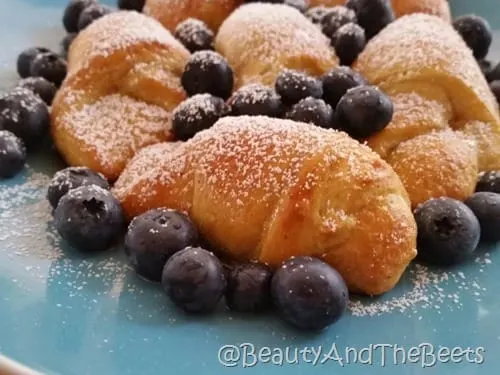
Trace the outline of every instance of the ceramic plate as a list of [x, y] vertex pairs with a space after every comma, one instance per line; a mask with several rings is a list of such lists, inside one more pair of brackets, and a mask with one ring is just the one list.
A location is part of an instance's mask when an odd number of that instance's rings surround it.
[[[455, 269], [445, 271], [413, 265], [396, 289], [384, 297], [375, 299], [353, 299], [347, 315], [337, 324], [318, 334], [304, 334], [290, 329], [272, 315], [254, 317], [231, 314], [222, 307], [213, 316], [202, 318], [188, 317], [176, 310], [163, 294], [160, 287], [138, 279], [126, 265], [120, 248], [95, 256], [84, 256], [63, 245], [53, 228], [49, 206], [44, 199], [46, 187], [51, 175], [63, 165], [48, 146], [46, 151], [30, 157], [28, 169], [14, 180], [0, 183], [0, 353], [43, 373], [71, 375], [92, 374], [120, 375], [193, 374], [340, 374], [491, 374], [500, 372], [500, 296], [500, 251], [481, 249], [469, 263]], [[56, 48], [63, 34], [60, 19], [66, 0], [10, 0], [0, 2], [0, 86], [5, 89], [16, 81], [14, 66], [17, 53], [30, 46], [41, 45]], [[458, 7], [474, 6], [487, 17], [494, 10], [493, 1], [463, 1], [452, 2]], [[500, 48], [494, 47], [493, 57], [500, 58]]]

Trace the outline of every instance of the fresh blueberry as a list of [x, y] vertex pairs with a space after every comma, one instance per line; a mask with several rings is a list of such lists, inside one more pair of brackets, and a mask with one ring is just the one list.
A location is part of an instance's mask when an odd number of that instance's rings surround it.
[[336, 322], [345, 312], [349, 296], [347, 286], [339, 273], [327, 264], [318, 259], [309, 257], [295, 257], [283, 263], [272, 278], [271, 291], [274, 302], [285, 321], [301, 329], [320, 330]]
[[18, 87], [30, 90], [39, 97], [49, 106], [50, 106], [57, 92], [57, 87], [51, 82], [42, 77], [29, 77], [19, 81], [17, 87]]
[[356, 15], [354, 11], [344, 6], [336, 6], [331, 8], [322, 19], [321, 24], [322, 31], [330, 40], [340, 27], [349, 23], [356, 23], [357, 19]]
[[62, 238], [78, 250], [91, 252], [105, 250], [115, 243], [115, 242], [123, 232], [124, 224], [124, 216], [119, 201], [107, 190], [95, 185], [84, 186], [71, 190], [61, 199], [54, 212], [55, 226]]
[[11, 132], [4, 130], [0, 130], [0, 179], [10, 178], [14, 176], [23, 169], [26, 161], [26, 149], [23, 142]]
[[68, 4], [64, 12], [63, 19], [63, 24], [65, 28], [68, 33], [73, 33], [79, 31], [78, 24], [79, 18], [84, 9], [88, 7], [97, 3], [97, 0], [71, 0]]
[[476, 188], [476, 192], [492, 192], [500, 194], [500, 171], [489, 171], [487, 172], [481, 173]]
[[212, 253], [200, 248], [187, 248], [172, 255], [165, 265], [162, 275], [162, 284], [166, 293], [177, 306], [188, 312], [195, 313], [208, 313], [214, 310], [224, 293], [226, 286], [226, 281], [222, 264]]
[[48, 107], [41, 99], [30, 90], [22, 88], [16, 88], [10, 92], [0, 96], [0, 129], [9, 130], [24, 141], [28, 147], [40, 142], [40, 139], [47, 133], [50, 122]]
[[61, 46], [61, 56], [65, 59], [67, 59], [69, 50], [71, 45], [74, 40], [78, 35], [77, 33], [69, 33], [62, 39], [60, 44]]
[[487, 20], [476, 15], [466, 15], [456, 18], [453, 22], [453, 26], [462, 37], [465, 42], [473, 52], [474, 56], [478, 59], [483, 59], [487, 55], [492, 42], [492, 30]]
[[275, 90], [280, 95], [283, 102], [287, 105], [292, 105], [298, 103], [299, 101], [308, 97], [321, 98], [323, 94], [323, 90], [321, 81], [304, 73], [295, 70], [285, 69], [278, 76], [275, 83]]
[[359, 55], [364, 49], [366, 45], [366, 39], [364, 30], [358, 25], [353, 23], [350, 23], [343, 26], [341, 26], [333, 36], [331, 42], [342, 65], [346, 65], [348, 66], [352, 65]]
[[481, 240], [487, 242], [496, 243], [500, 241], [500, 194], [489, 192], [477, 192], [463, 202], [470, 208], [477, 218], [479, 222], [481, 230]]
[[204, 22], [200, 20], [192, 18], [189, 18], [178, 24], [175, 30], [175, 36], [191, 53], [204, 50], [212, 50], [213, 46], [214, 34]]
[[333, 69], [323, 76], [322, 82], [323, 84], [323, 98], [331, 107], [335, 109], [338, 103], [348, 90], [355, 87], [367, 85], [367, 81], [360, 74], [345, 66], [341, 66]]
[[308, 7], [306, 0], [285, 0], [283, 4], [288, 5], [296, 9], [302, 13], [305, 13]]
[[226, 104], [223, 99], [207, 94], [197, 94], [182, 102], [174, 111], [172, 121], [172, 129], [175, 136], [178, 140], [186, 141], [191, 138], [197, 133], [213, 126], [217, 120], [229, 113], [229, 108]]
[[395, 20], [395, 15], [391, 5], [391, 0], [347, 0], [346, 7], [352, 9], [356, 14], [358, 22], [357, 23], [364, 29], [368, 40], [377, 34], [389, 24]]
[[271, 88], [258, 84], [249, 84], [238, 89], [232, 96], [228, 102], [231, 108], [231, 113], [233, 116], [250, 115], [261, 115], [271, 117], [281, 117], [284, 112], [284, 107], [280, 96]]
[[460, 263], [467, 259], [476, 249], [480, 238], [480, 225], [475, 215], [466, 205], [459, 201], [449, 198], [440, 198], [438, 199], [432, 199], [420, 205], [415, 212], [415, 219], [418, 227], [417, 246], [420, 258], [429, 263], [447, 266]]
[[489, 83], [490, 88], [494, 95], [497, 100], [498, 103], [500, 103], [500, 80], [495, 80], [495, 81]]
[[99, 4], [95, 4], [89, 6], [82, 11], [79, 18], [78, 23], [78, 32], [84, 29], [92, 23], [98, 19], [114, 11], [110, 7], [103, 5]]
[[134, 10], [140, 12], [143, 10], [146, 0], [118, 0], [117, 4], [119, 9], [128, 10]]
[[37, 56], [41, 54], [51, 52], [47, 48], [41, 47], [34, 47], [25, 50], [19, 54], [17, 61], [17, 72], [21, 78], [25, 78], [31, 76], [31, 65], [33, 61]]
[[494, 69], [494, 67], [491, 61], [486, 59], [482, 59], [477, 61], [479, 66], [480, 67], [483, 74], [488, 81], [489, 82], [490, 81], [490, 77]]
[[227, 277], [227, 287], [225, 296], [228, 307], [232, 310], [242, 312], [257, 312], [262, 311], [269, 307], [271, 302], [270, 293], [270, 287], [272, 275], [271, 269], [266, 265], [258, 263], [247, 263], [238, 265], [232, 268]]
[[67, 73], [67, 65], [65, 60], [57, 54], [52, 52], [47, 53], [39, 54], [33, 61], [31, 65], [31, 75], [35, 77], [42, 77], [53, 83], [58, 87], [59, 87], [65, 78]]
[[344, 131], [354, 138], [359, 139], [367, 138], [382, 130], [389, 124], [392, 119], [394, 110], [392, 102], [389, 96], [388, 96], [378, 89], [372, 86], [363, 86], [350, 89], [342, 98], [338, 104], [335, 113], [335, 124], [340, 130]]
[[317, 7], [312, 7], [307, 10], [305, 14], [308, 19], [313, 23], [319, 25], [321, 25], [324, 17], [326, 16], [330, 8], [328, 8], [324, 6], [315, 6]]
[[47, 192], [47, 198], [53, 208], [56, 208], [61, 198], [64, 196], [70, 191], [83, 186], [88, 186], [95, 185], [107, 190], [109, 190], [110, 186], [107, 180], [102, 174], [95, 172], [88, 168], [84, 167], [69, 167], [55, 173], [49, 185]]
[[162, 271], [167, 261], [173, 254], [186, 248], [197, 245], [198, 241], [198, 233], [196, 228], [187, 215], [176, 211], [164, 208], [157, 208], [149, 211], [133, 219], [129, 226], [125, 239], [125, 252], [132, 266], [138, 274], [150, 280], [158, 282], [161, 281]]
[[499, 63], [490, 69], [486, 77], [489, 83], [497, 80], [500, 80], [500, 63]]
[[330, 105], [326, 104], [322, 99], [318, 99], [309, 97], [304, 99], [303, 99], [292, 107], [290, 111], [286, 114], [286, 118], [300, 122], [311, 123], [317, 126], [325, 128], [331, 128], [333, 125], [334, 112]]
[[230, 96], [233, 88], [233, 71], [225, 58], [221, 55], [213, 51], [198, 51], [193, 54], [187, 64], [181, 78], [182, 85], [189, 96], [201, 93], [208, 93], [221, 98], [226, 99]]

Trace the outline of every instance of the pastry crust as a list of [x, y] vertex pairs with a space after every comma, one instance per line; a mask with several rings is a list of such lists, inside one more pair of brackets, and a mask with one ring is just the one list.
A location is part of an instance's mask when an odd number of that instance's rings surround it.
[[381, 294], [394, 287], [408, 264], [415, 257], [416, 228], [406, 191], [396, 173], [373, 151], [342, 133], [288, 120], [244, 116], [223, 118], [210, 129], [197, 134], [194, 138], [184, 143], [163, 143], [143, 149], [136, 155], [115, 184], [114, 193], [120, 200], [126, 214], [133, 217], [155, 207], [168, 207], [188, 212], [205, 238], [216, 248], [238, 260], [258, 260], [276, 266], [291, 256], [306, 255], [320, 257], [337, 269], [345, 278], [351, 291], [369, 294]]
[[214, 32], [218, 30], [223, 21], [228, 17], [231, 12], [244, 2], [244, 0], [147, 0], [143, 10], [144, 13], [158, 20], [168, 29], [173, 32], [179, 23], [189, 18], [195, 18], [204, 21]]
[[[401, 17], [405, 15], [416, 13], [425, 13], [435, 15], [440, 17], [447, 21], [451, 21], [450, 7], [447, 0], [391, 0], [392, 6], [396, 16]], [[318, 6], [322, 5], [329, 6], [341, 5], [345, 4], [346, 0], [309, 0], [311, 6]]]
[[[368, 144], [395, 167], [402, 177], [413, 204], [416, 205], [432, 197], [448, 196], [465, 200], [474, 190], [477, 172], [500, 168], [500, 120], [496, 101], [470, 50], [451, 25], [437, 17], [423, 14], [414, 14], [395, 21], [370, 41], [355, 66], [368, 80], [390, 94], [395, 106], [395, 115], [388, 127], [368, 140]], [[423, 136], [428, 133], [454, 129], [456, 136]], [[471, 142], [476, 144], [471, 150], [467, 145]], [[417, 173], [418, 168], [429, 172]]]
[[179, 79], [190, 54], [177, 40], [155, 20], [135, 12], [116, 12], [98, 20], [81, 32], [72, 44], [69, 54], [68, 74], [52, 105], [51, 131], [56, 146], [68, 164], [86, 166], [105, 175], [110, 180], [115, 180], [137, 150], [148, 145], [172, 139], [170, 128], [171, 111], [186, 97]]
[[276, 4], [253, 3], [242, 6], [235, 11], [225, 20], [220, 29], [215, 42], [216, 50], [226, 57], [234, 71], [236, 88], [252, 83], [261, 83], [265, 85], [274, 85], [277, 75], [285, 68], [301, 70], [315, 76], [320, 76], [339, 63], [327, 37], [303, 15], [297, 10], [289, 6]]

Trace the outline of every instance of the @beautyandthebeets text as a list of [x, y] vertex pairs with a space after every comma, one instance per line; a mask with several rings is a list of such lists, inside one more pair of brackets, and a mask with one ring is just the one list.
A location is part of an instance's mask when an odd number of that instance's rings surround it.
[[365, 347], [341, 347], [334, 343], [330, 347], [320, 346], [312, 346], [299, 348], [293, 347], [259, 347], [249, 343], [235, 345], [224, 345], [218, 349], [218, 362], [225, 367], [240, 367], [247, 368], [262, 365], [278, 366], [293, 365], [307, 365], [314, 366], [333, 365], [342, 367], [352, 365], [378, 366], [383, 367], [389, 366], [414, 365], [424, 368], [432, 367], [442, 363], [454, 364], [465, 363], [480, 365], [485, 362], [485, 347], [452, 347], [438, 346], [428, 343], [422, 343], [416, 346], [406, 347], [395, 344], [371, 344]]

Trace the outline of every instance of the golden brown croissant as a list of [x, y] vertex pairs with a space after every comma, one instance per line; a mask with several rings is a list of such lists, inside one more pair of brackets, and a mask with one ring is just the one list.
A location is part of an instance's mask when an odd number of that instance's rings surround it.
[[235, 73], [235, 82], [236, 88], [252, 83], [261, 83], [267, 85], [273, 85], [278, 74], [285, 68], [300, 70], [315, 76], [321, 75], [337, 65], [338, 61], [327, 37], [303, 15], [297, 9], [284, 5], [255, 3], [242, 6], [232, 13], [223, 23], [216, 38], [216, 48], [229, 62]]
[[68, 75], [54, 101], [52, 108], [52, 125], [51, 130], [56, 146], [69, 164], [87, 166], [113, 180], [117, 178], [128, 161], [140, 147], [171, 139], [170, 128], [171, 111], [186, 97], [179, 78], [190, 55], [188, 51], [166, 30], [157, 21], [135, 12], [116, 12], [100, 19], [81, 32], [73, 43], [69, 54]]
[[[451, 17], [449, 4], [447, 0], [391, 0], [392, 6], [397, 17], [401, 17], [408, 14], [417, 13], [425, 13], [435, 15], [440, 17], [447, 21], [450, 21]], [[341, 5], [345, 4], [346, 0], [310, 0], [310, 6], [318, 6], [322, 5], [329, 6]]]
[[[401, 18], [390, 25], [372, 40], [360, 56], [355, 67], [372, 83], [380, 87], [392, 96], [395, 107], [395, 116], [388, 127], [368, 140], [368, 144], [395, 168], [402, 179], [414, 205], [433, 197], [446, 196], [464, 200], [474, 191], [478, 171], [500, 169], [500, 121], [497, 104], [479, 67], [470, 50], [451, 25], [434, 16], [416, 14]], [[439, 134], [429, 135], [432, 131]]]
[[340, 271], [352, 291], [370, 294], [378, 294], [388, 291], [396, 284], [407, 265], [415, 256], [416, 228], [406, 193], [396, 173], [374, 152], [342, 133], [288, 120], [243, 116], [222, 118], [210, 129], [197, 134], [194, 138], [184, 143], [163, 143], [143, 149], [136, 155], [115, 184], [114, 192], [120, 200], [127, 215], [132, 217], [155, 207], [168, 207], [188, 212], [204, 236], [213, 245], [237, 260], [258, 260], [277, 266], [284, 260], [294, 255], [310, 255], [320, 257]]
[[228, 17], [231, 12], [244, 2], [244, 0], [152, 0], [147, 0], [143, 10], [145, 14], [157, 19], [168, 29], [173, 32], [179, 23], [189, 18], [195, 18], [204, 21], [213, 31], [217, 31], [222, 22]]

